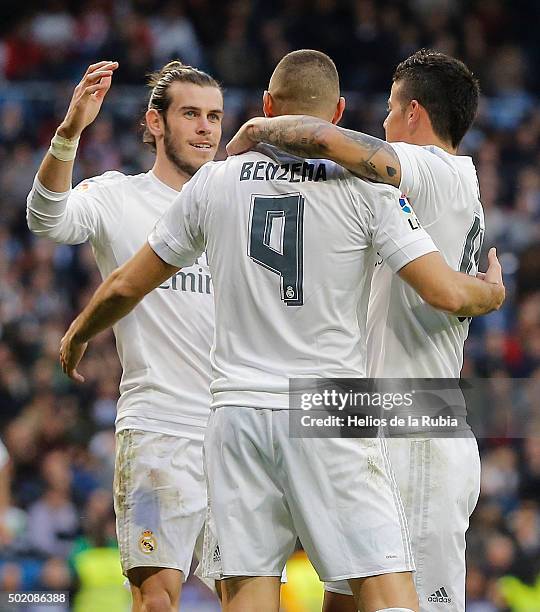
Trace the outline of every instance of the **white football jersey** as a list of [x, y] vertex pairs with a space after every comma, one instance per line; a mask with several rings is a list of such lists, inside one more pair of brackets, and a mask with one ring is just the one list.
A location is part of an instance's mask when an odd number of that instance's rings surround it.
[[[123, 371], [116, 424], [118, 430], [132, 428], [202, 439], [210, 408], [210, 369], [209, 356], [213, 337], [214, 311], [212, 286], [205, 255], [201, 255], [189, 269], [185, 269], [145, 297], [130, 314], [113, 326]], [[66, 202], [53, 202], [54, 195], [36, 183], [28, 199], [28, 221], [33, 232], [67, 244], [79, 244], [89, 239], [101, 274], [104, 279], [116, 268], [124, 263], [140, 249], [156, 222], [179, 193], [163, 183], [151, 172], [129, 177], [118, 172], [108, 172], [101, 176], [84, 181], [71, 191]]]
[[288, 377], [365, 377], [366, 337], [365, 321], [375, 256], [377, 250], [395, 272], [417, 257], [436, 250], [430, 238], [419, 225], [413, 213], [401, 210], [398, 191], [388, 186], [371, 184], [356, 178], [335, 164], [324, 160], [306, 161], [286, 156], [269, 147], [263, 147], [256, 151], [207, 164], [196, 174], [157, 225], [149, 240], [151, 246], [166, 262], [180, 267], [188, 265], [206, 249], [215, 289], [216, 321], [216, 342], [212, 357], [213, 375], [213, 407], [228, 405], [279, 409], [288, 408]]
[[[436, 310], [423, 301], [417, 293], [399, 278], [379, 259], [374, 272], [368, 319], [368, 357], [369, 375], [373, 377], [418, 378], [459, 378], [463, 360], [463, 346], [468, 334], [469, 320], [453, 316]], [[392, 143], [401, 163], [401, 177], [400, 190], [406, 198], [402, 199], [402, 205], [407, 206], [409, 201], [422, 224], [449, 265], [454, 269], [473, 275], [478, 272], [478, 261], [484, 233], [484, 219], [475, 167], [470, 157], [452, 155], [435, 146], [420, 146], [402, 143]]]

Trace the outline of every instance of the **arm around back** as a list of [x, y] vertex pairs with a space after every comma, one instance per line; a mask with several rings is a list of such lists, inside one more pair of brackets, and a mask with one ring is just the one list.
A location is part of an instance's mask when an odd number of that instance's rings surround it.
[[399, 159], [391, 144], [363, 133], [341, 128], [331, 123], [315, 117], [298, 115], [286, 115], [273, 118], [254, 118], [245, 123], [227, 146], [229, 155], [245, 152], [261, 142], [275, 146], [291, 154], [306, 158], [322, 158], [331, 160], [346, 168], [355, 175], [362, 178], [398, 187], [401, 179], [401, 168]]
[[437, 309], [445, 311], [457, 316], [479, 316], [499, 309], [505, 299], [505, 290], [502, 279], [502, 270], [496, 255], [495, 249], [491, 249], [488, 256], [489, 262], [489, 268], [482, 280], [469, 275], [457, 272], [448, 266], [439, 253], [430, 253], [419, 258], [404, 266], [399, 272], [400, 277], [413, 287], [426, 302]]

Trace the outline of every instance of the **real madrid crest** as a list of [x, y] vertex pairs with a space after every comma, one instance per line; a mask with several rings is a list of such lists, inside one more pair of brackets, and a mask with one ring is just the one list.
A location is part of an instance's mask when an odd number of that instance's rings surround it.
[[150, 554], [154, 552], [157, 548], [157, 544], [154, 537], [153, 532], [149, 530], [144, 530], [139, 540], [139, 547], [142, 553], [146, 554]]

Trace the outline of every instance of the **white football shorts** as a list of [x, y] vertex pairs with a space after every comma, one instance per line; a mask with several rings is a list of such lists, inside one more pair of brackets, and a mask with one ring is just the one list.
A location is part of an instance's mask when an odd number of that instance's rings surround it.
[[203, 574], [215, 578], [238, 576], [280, 576], [298, 537], [322, 580], [346, 579], [395, 572], [410, 571], [414, 569], [404, 513], [390, 466], [384, 439], [293, 439], [289, 437], [289, 411], [226, 406], [212, 412], [204, 443], [211, 520], [207, 521], [203, 557]]
[[[469, 519], [476, 505], [480, 491], [480, 461], [477, 443], [474, 437], [466, 438], [434, 438], [430, 439], [392, 438], [387, 440], [388, 449], [405, 508], [416, 567], [414, 578], [420, 602], [420, 612], [465, 612], [465, 534], [469, 525]], [[326, 590], [351, 595], [347, 582], [325, 584]]]
[[137, 567], [156, 567], [177, 569], [183, 572], [184, 581], [188, 577], [194, 551], [199, 542], [202, 551], [202, 536], [207, 504], [206, 483], [203, 469], [202, 442], [172, 435], [130, 429], [118, 432], [116, 436], [116, 454], [114, 488], [114, 501], [118, 539], [123, 573]]

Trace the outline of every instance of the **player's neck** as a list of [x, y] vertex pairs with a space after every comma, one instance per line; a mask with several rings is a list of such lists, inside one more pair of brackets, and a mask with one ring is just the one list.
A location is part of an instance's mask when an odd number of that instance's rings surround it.
[[408, 141], [411, 144], [422, 146], [435, 146], [445, 151], [450, 154], [455, 155], [457, 154], [457, 148], [453, 147], [450, 143], [446, 142], [441, 139], [431, 130], [425, 130], [414, 134]]
[[154, 164], [152, 168], [152, 171], [159, 180], [176, 191], [180, 191], [184, 184], [191, 178], [187, 174], [182, 172], [167, 159], [164, 159], [157, 156]]

